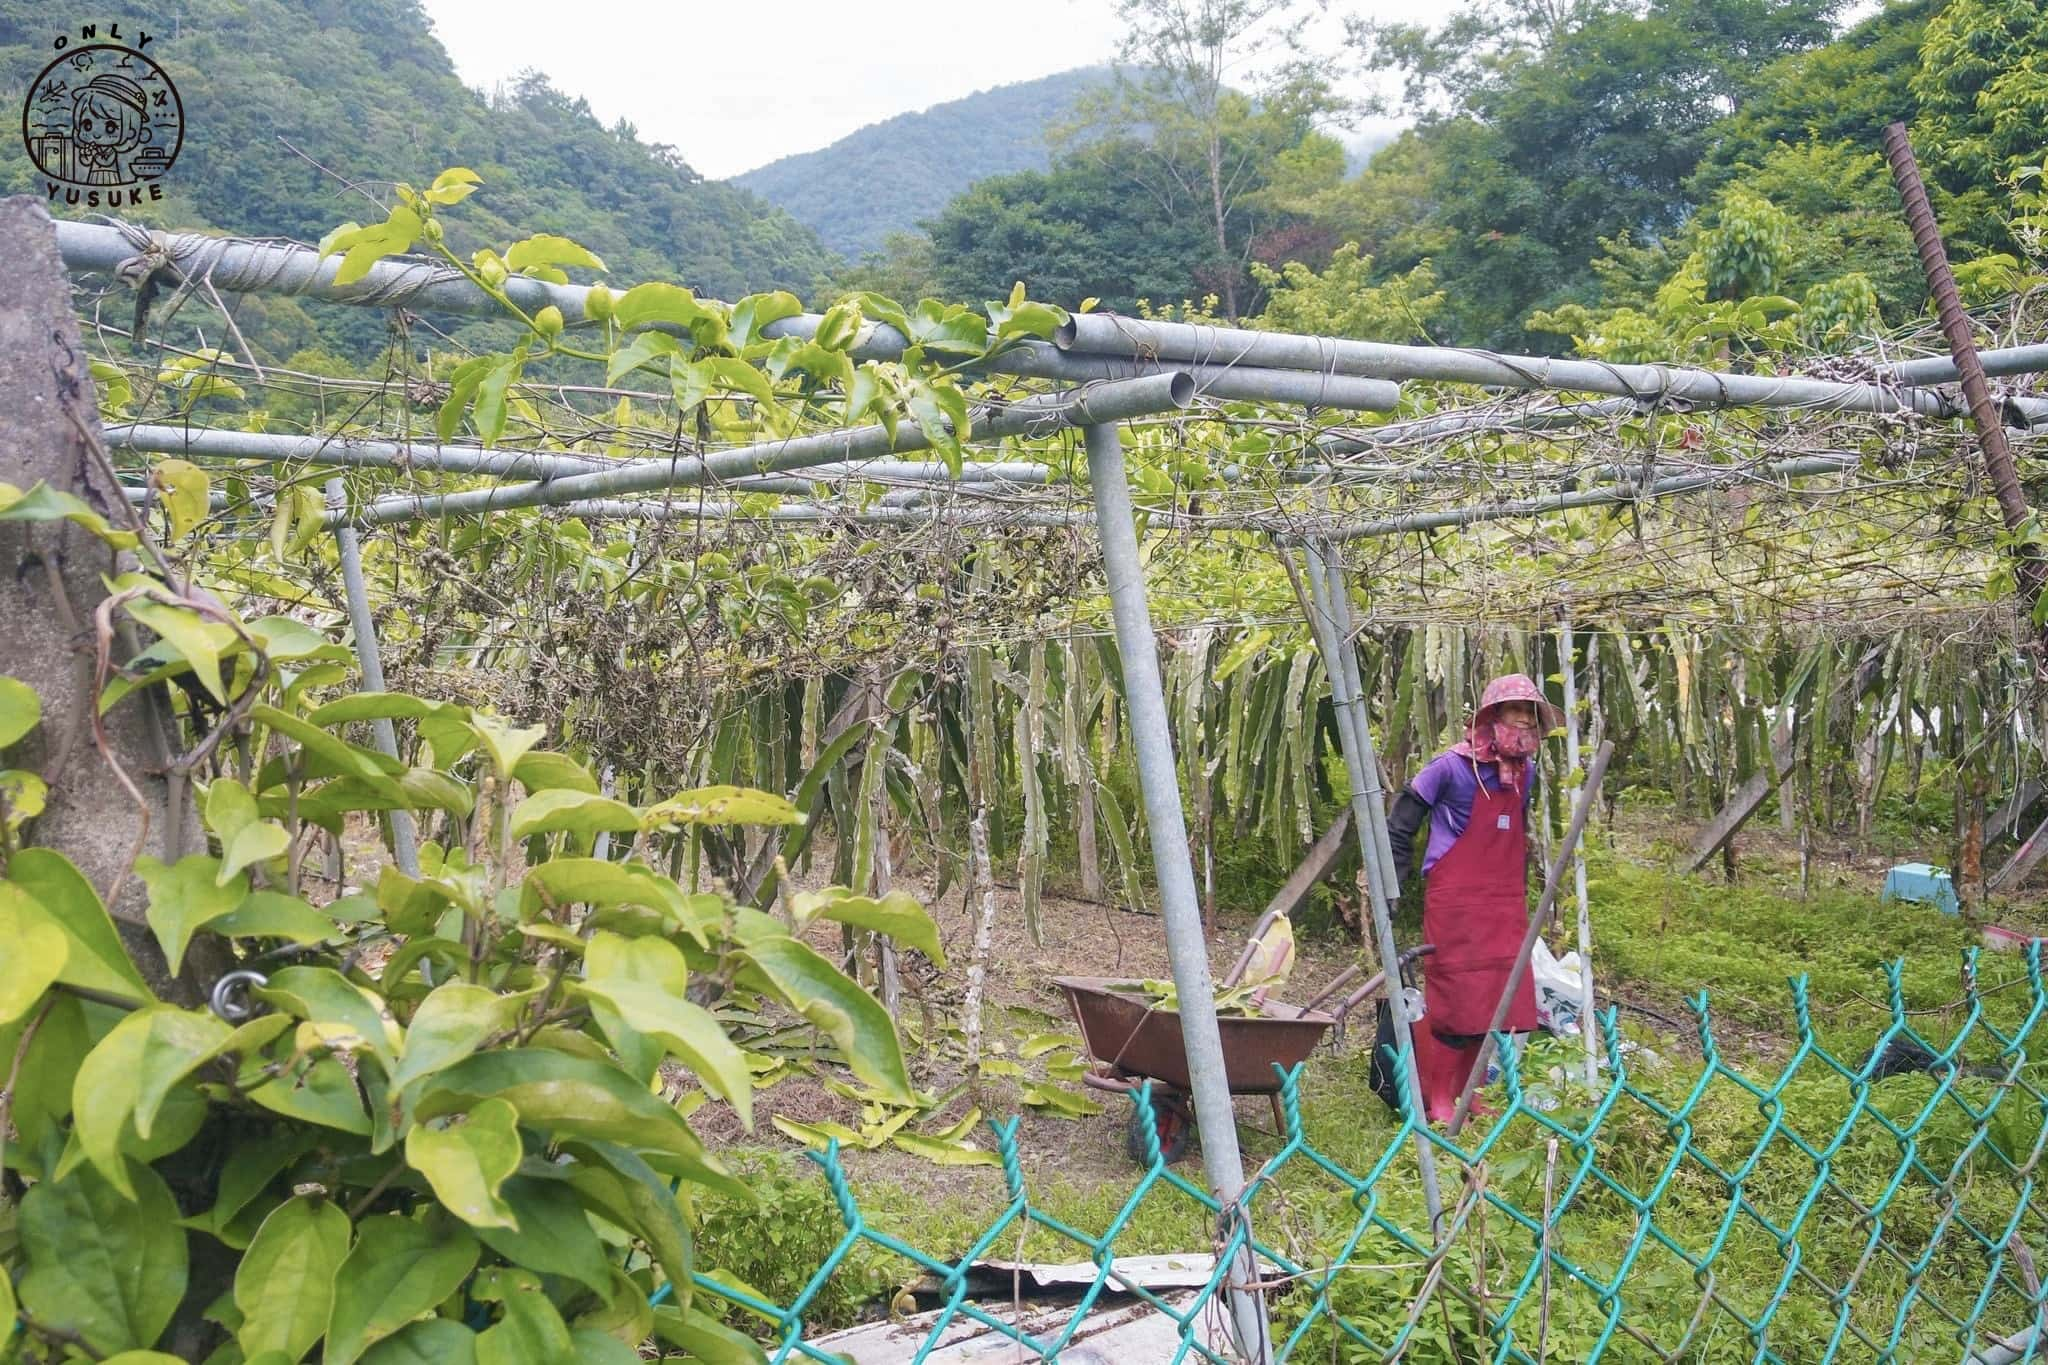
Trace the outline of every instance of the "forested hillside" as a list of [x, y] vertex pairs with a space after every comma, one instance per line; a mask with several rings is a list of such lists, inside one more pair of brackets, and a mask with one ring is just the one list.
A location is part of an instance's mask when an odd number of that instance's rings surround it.
[[783, 158], [734, 178], [732, 183], [761, 195], [813, 229], [831, 247], [853, 258], [881, 247], [890, 231], [906, 230], [942, 209], [955, 194], [985, 177], [1045, 168], [1050, 161], [1046, 130], [1069, 115], [1077, 98], [1107, 81], [1105, 68], [1085, 68], [1000, 87], [866, 126], [824, 148]]
[[[807, 289], [834, 261], [810, 231], [742, 189], [700, 179], [679, 149], [645, 144], [628, 125], [602, 126], [583, 101], [557, 91], [536, 74], [489, 99], [464, 86], [416, 0], [144, 0], [118, 17], [155, 37], [149, 49], [175, 80], [185, 107], [186, 138], [163, 202], [130, 211], [141, 221], [315, 241], [341, 220], [381, 217], [383, 211], [343, 185], [357, 181], [383, 202], [390, 181], [426, 182], [447, 165], [470, 165], [489, 178], [495, 192], [470, 229], [479, 242], [542, 230], [571, 235], [602, 256], [619, 279], [671, 279], [723, 298], [776, 287]], [[78, 19], [32, 0], [0, 0], [0, 84], [21, 91], [50, 58], [60, 16], [67, 27]], [[42, 192], [12, 137], [0, 165], [0, 193]]]

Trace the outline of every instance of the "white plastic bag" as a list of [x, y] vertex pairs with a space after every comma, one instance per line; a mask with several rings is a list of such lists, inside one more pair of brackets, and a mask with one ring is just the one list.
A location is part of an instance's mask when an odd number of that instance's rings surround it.
[[1581, 960], [1575, 950], [1561, 959], [1553, 955], [1540, 937], [1535, 944], [1531, 961], [1531, 973], [1534, 985], [1539, 1026], [1559, 1036], [1578, 1036], [1581, 1030], [1580, 1013], [1583, 984]]

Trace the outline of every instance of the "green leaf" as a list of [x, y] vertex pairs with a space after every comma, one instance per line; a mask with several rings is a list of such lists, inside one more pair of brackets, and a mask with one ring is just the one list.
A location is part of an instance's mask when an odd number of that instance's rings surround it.
[[745, 296], [733, 307], [730, 326], [731, 344], [743, 348], [759, 338], [763, 329], [774, 322], [801, 314], [803, 306], [794, 295], [785, 290]]
[[170, 536], [173, 541], [182, 540], [207, 516], [210, 479], [203, 469], [183, 459], [159, 460], [151, 472], [151, 481], [163, 489], [163, 504], [170, 520]]
[[886, 935], [900, 945], [924, 952], [941, 969], [947, 965], [937, 927], [917, 900], [903, 891], [892, 891], [880, 899], [857, 896], [843, 888], [832, 887], [820, 892], [800, 893], [792, 898], [792, 907], [799, 925], [821, 918]]
[[148, 887], [149, 903], [145, 915], [165, 954], [173, 975], [182, 969], [182, 958], [193, 934], [211, 922], [235, 910], [248, 894], [247, 878], [238, 872], [224, 881], [217, 876], [218, 861], [210, 856], [193, 854], [170, 867], [147, 855], [136, 860], [136, 871]]
[[854, 1073], [888, 1100], [908, 1105], [916, 1102], [892, 1019], [879, 1003], [808, 946], [790, 938], [763, 938], [747, 945], [745, 955], [759, 968], [784, 1002], [825, 1032], [841, 1049]]
[[[194, 610], [138, 597], [124, 605], [128, 614], [160, 636], [190, 664], [195, 675], [211, 695], [225, 706], [229, 699], [220, 671], [220, 658], [234, 637], [232, 630], [217, 622], [210, 622]], [[140, 575], [125, 575], [114, 583], [113, 591], [151, 582]]]
[[0, 1024], [10, 1023], [33, 1009], [51, 985], [61, 977], [70, 952], [70, 942], [60, 927], [20, 889], [0, 882], [0, 942], [7, 946], [0, 954]]
[[24, 894], [32, 900], [29, 920], [39, 911], [60, 927], [70, 943], [59, 982], [108, 993], [141, 1003], [154, 1000], [126, 952], [115, 927], [92, 885], [64, 855], [49, 849], [27, 848], [15, 853], [8, 867], [9, 882], [0, 882], [0, 901]]
[[646, 814], [646, 823], [650, 829], [666, 825], [801, 825], [805, 818], [789, 800], [763, 791], [729, 785], [718, 785], [682, 792], [649, 808]]
[[40, 699], [30, 686], [16, 678], [0, 675], [0, 750], [18, 742], [36, 726], [40, 718]]
[[380, 997], [327, 967], [292, 966], [271, 973], [266, 984], [253, 992], [258, 998], [315, 1026], [323, 1040], [338, 1050], [367, 1050], [381, 1061], [387, 1075], [393, 1071], [402, 1036]]
[[511, 1105], [496, 1098], [480, 1101], [460, 1121], [441, 1128], [417, 1123], [406, 1136], [406, 1161], [424, 1176], [443, 1205], [473, 1226], [517, 1227], [515, 1215], [499, 1196], [499, 1190], [520, 1164], [522, 1149], [517, 1129], [518, 1116]]
[[686, 346], [675, 337], [663, 332], [643, 331], [633, 335], [624, 346], [613, 352], [607, 363], [607, 383], [617, 384], [621, 378], [634, 370], [657, 360], [686, 357]]
[[813, 335], [815, 344], [828, 349], [845, 351], [855, 343], [862, 324], [865, 296], [855, 296], [837, 302], [826, 311]]
[[230, 938], [279, 938], [303, 945], [319, 943], [336, 936], [339, 931], [335, 921], [300, 898], [270, 891], [256, 891], [251, 893], [236, 910], [210, 921], [207, 927], [210, 932]]
[[408, 804], [416, 810], [440, 809], [466, 819], [474, 811], [475, 797], [467, 786], [444, 773], [431, 769], [411, 768], [399, 777], [399, 786]]
[[270, 1183], [321, 1142], [320, 1134], [301, 1128], [283, 1128], [268, 1135], [238, 1141], [234, 1150], [234, 1160], [226, 1164], [220, 1175], [214, 1204], [207, 1212], [183, 1220], [185, 1225], [220, 1237], [241, 1212], [269, 1187]]
[[423, 196], [429, 203], [446, 206], [458, 203], [470, 195], [482, 179], [473, 171], [463, 167], [453, 167], [440, 173]]
[[728, 1038], [710, 1012], [684, 998], [688, 972], [681, 950], [661, 938], [626, 938], [603, 930], [591, 937], [585, 956], [585, 980], [578, 985], [579, 992], [591, 1000], [598, 1021], [617, 1046], [619, 1025], [655, 1039], [689, 1068], [710, 1092], [730, 1102], [747, 1128], [752, 1128], [752, 1078], [742, 1051]]
[[510, 832], [513, 839], [522, 840], [532, 835], [566, 831], [588, 838], [601, 831], [638, 831], [641, 817], [630, 806], [607, 797], [570, 788], [553, 788], [536, 793], [523, 800], [513, 813]]
[[129, 1163], [126, 1183], [136, 1192], [132, 1199], [90, 1166], [82, 1166], [63, 1179], [40, 1181], [29, 1189], [20, 1203], [18, 1231], [28, 1270], [17, 1286], [21, 1307], [45, 1327], [75, 1333], [102, 1355], [151, 1346], [165, 1330], [184, 1294], [187, 1281], [186, 1232], [178, 1226], [179, 1208], [164, 1180], [145, 1165]]
[[482, 1302], [501, 1302], [504, 1311], [496, 1324], [479, 1335], [477, 1342], [477, 1365], [553, 1365], [573, 1359], [574, 1346], [566, 1323], [546, 1296], [540, 1278], [525, 1270], [514, 1268], [492, 1268], [479, 1272], [471, 1295]]
[[86, 1057], [74, 1081], [72, 1100], [76, 1135], [85, 1154], [104, 1175], [127, 1194], [127, 1163], [120, 1148], [131, 1121], [138, 1137], [149, 1138], [158, 1110], [173, 1087], [199, 1066], [219, 1055], [236, 1030], [209, 1013], [154, 1005], [131, 1013], [117, 1023]]
[[704, 345], [715, 338], [722, 342], [725, 330], [724, 319], [718, 311], [698, 302], [690, 290], [670, 283], [648, 282], [629, 288], [613, 302], [613, 320], [622, 331], [631, 331], [639, 328], [664, 325], [687, 332]]
[[343, 697], [322, 705], [307, 714], [306, 719], [311, 724], [325, 728], [374, 719], [417, 720], [440, 709], [441, 705], [408, 694], [393, 692], [364, 692]]
[[286, 1117], [368, 1137], [373, 1127], [354, 1077], [333, 1057], [323, 1057], [300, 1069], [250, 1090], [247, 1097], [260, 1105]]
[[946, 305], [934, 299], [921, 300], [910, 317], [910, 339], [927, 350], [971, 356], [983, 355], [988, 347], [988, 329], [984, 320], [963, 305]]
[[731, 1187], [722, 1166], [708, 1155], [681, 1115], [616, 1066], [545, 1049], [519, 1048], [476, 1054], [438, 1074], [422, 1088], [414, 1114], [422, 1120], [467, 1110], [483, 1099], [497, 1097], [511, 1103], [526, 1126], [560, 1137], [582, 1137], [671, 1153], [683, 1159], [699, 1180]]
[[599, 909], [638, 905], [657, 911], [696, 939], [700, 946], [709, 947], [708, 932], [716, 927], [722, 915], [718, 897], [708, 894], [688, 895], [671, 879], [643, 865], [592, 858], [560, 858], [535, 865], [526, 875], [522, 897], [522, 915], [537, 914], [543, 906], [564, 906], [581, 903]]
[[773, 386], [767, 375], [745, 361], [732, 357], [712, 357], [700, 363], [706, 366], [715, 384], [721, 388], [748, 394], [767, 407], [774, 407], [775, 401]]
[[285, 855], [290, 845], [290, 837], [283, 825], [260, 819], [255, 798], [238, 781], [223, 776], [214, 782], [208, 792], [205, 816], [207, 824], [222, 840], [223, 854], [215, 882], [223, 887], [247, 866]]
[[700, 361], [687, 361], [681, 354], [670, 357], [669, 372], [672, 398], [678, 417], [689, 417], [713, 391], [713, 376], [708, 363]]
[[606, 267], [601, 259], [581, 245], [566, 237], [552, 234], [537, 234], [509, 247], [505, 254], [505, 262], [514, 272], [522, 272], [534, 266], [562, 266], [604, 271]]
[[655, 1334], [662, 1341], [686, 1352], [686, 1359], [710, 1365], [767, 1365], [768, 1357], [761, 1347], [750, 1338], [706, 1315], [692, 1310], [681, 1310], [664, 1305], [655, 1312]]
[[14, 485], [0, 481], [0, 522], [47, 522], [61, 519], [69, 520], [93, 533], [114, 549], [134, 549], [140, 541], [133, 532], [115, 530], [102, 516], [73, 494], [54, 489], [40, 482], [25, 492]]
[[392, 209], [385, 223], [367, 226], [330, 238], [325, 244], [324, 256], [338, 250], [346, 253], [332, 281], [335, 286], [354, 284], [364, 278], [374, 264], [385, 256], [409, 251], [418, 235], [423, 223], [417, 211], [402, 204]]
[[[598, 1329], [579, 1325], [571, 1329], [573, 1358], [580, 1365], [639, 1365], [641, 1357], [634, 1349], [623, 1341]], [[647, 1316], [651, 1323], [651, 1311]]]
[[[5, 1154], [13, 1168], [38, 1176], [45, 1175], [43, 1155], [52, 1148], [63, 1148], [59, 1127], [70, 1112], [73, 1081], [94, 1040], [88, 1028], [85, 1006], [77, 997], [61, 993], [53, 999], [25, 1053], [21, 1054], [21, 1065], [8, 1114], [16, 1134], [9, 1142]], [[28, 1022], [25, 1018], [13, 1025], [0, 1025], [0, 1057], [15, 1058]]]
[[444, 1318], [433, 1318], [414, 1323], [373, 1347], [361, 1357], [362, 1365], [476, 1365], [476, 1334], [460, 1323]]
[[546, 735], [546, 726], [515, 728], [494, 715], [478, 712], [470, 715], [469, 724], [490, 757], [500, 781], [510, 780], [520, 759]]
[[[300, 744], [306, 777], [334, 775], [352, 777], [367, 783], [371, 789], [402, 803], [405, 796], [392, 777], [399, 767], [397, 761], [343, 741], [318, 726], [270, 706], [259, 704], [250, 709], [251, 718]], [[255, 787], [260, 792], [283, 784], [287, 768], [281, 760], [266, 762]]]
[[349, 1251], [352, 1229], [346, 1213], [321, 1197], [300, 1196], [277, 1206], [263, 1221], [236, 1269], [233, 1294], [244, 1321], [235, 1336], [245, 1355], [252, 1358], [264, 1351], [281, 1351], [290, 1361], [298, 1361], [325, 1332], [335, 1291], [336, 1275]]
[[501, 359], [486, 371], [478, 383], [473, 419], [478, 436], [486, 445], [495, 442], [503, 435], [508, 416], [508, 390], [523, 369], [524, 357], [520, 352]]
[[[691, 1296], [694, 1243], [678, 1196], [647, 1159], [627, 1149], [608, 1142], [581, 1142], [567, 1146], [578, 1162], [569, 1168], [571, 1187], [601, 1216], [623, 1228], [637, 1231], [647, 1242], [653, 1258], [668, 1276], [678, 1302], [687, 1305]], [[722, 1183], [743, 1202], [752, 1203], [751, 1192], [737, 1182], [722, 1178]]]
[[513, 768], [513, 777], [531, 793], [551, 789], [564, 788], [596, 794], [599, 790], [597, 782], [583, 765], [564, 755], [549, 751], [531, 751], [520, 758]]
[[509, 1026], [517, 1010], [516, 1000], [479, 985], [456, 981], [437, 986], [418, 1006], [404, 1035], [402, 1056], [390, 1082], [394, 1093], [469, 1056], [485, 1038]]
[[325, 1365], [350, 1365], [372, 1346], [428, 1312], [454, 1292], [475, 1266], [479, 1245], [465, 1227], [443, 1217], [430, 1226], [396, 1213], [362, 1220], [355, 1245], [337, 1273], [333, 1303], [327, 1327]]
[[558, 1181], [515, 1175], [504, 1183], [499, 1195], [515, 1216], [516, 1226], [478, 1226], [477, 1234], [489, 1248], [511, 1263], [578, 1282], [604, 1297], [612, 1290], [611, 1268], [602, 1245], [585, 1211], [566, 1185]]

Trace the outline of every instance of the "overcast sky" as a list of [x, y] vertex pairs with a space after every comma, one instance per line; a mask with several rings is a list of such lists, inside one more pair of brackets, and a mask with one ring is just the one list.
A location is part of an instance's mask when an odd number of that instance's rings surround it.
[[[572, 8], [577, 22], [564, 25], [560, 6], [546, 6], [546, 22], [521, 23], [522, 0], [423, 0], [464, 81], [485, 89], [535, 67], [568, 95], [585, 97], [606, 124], [625, 116], [648, 142], [670, 142], [701, 175], [723, 179], [786, 155], [824, 146], [867, 124], [990, 88], [1110, 59], [1121, 33], [1114, 0], [804, 0], [583, 0]], [[1391, 18], [1436, 17], [1449, 6], [1439, 0], [1375, 0], [1347, 8]]]

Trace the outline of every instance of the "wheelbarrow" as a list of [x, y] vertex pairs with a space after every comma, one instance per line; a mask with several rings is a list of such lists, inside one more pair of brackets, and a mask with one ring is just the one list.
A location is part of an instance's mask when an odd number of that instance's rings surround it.
[[[1149, 1114], [1134, 1105], [1126, 1133], [1126, 1153], [1140, 1165], [1146, 1162], [1146, 1125], [1150, 1123], [1165, 1161], [1172, 1164], [1186, 1154], [1195, 1130], [1180, 1013], [1156, 1004], [1133, 978], [1057, 977], [1052, 982], [1065, 993], [1088, 1053], [1098, 1064], [1081, 1077], [1086, 1086], [1102, 1092], [1131, 1095], [1146, 1081], [1152, 1081]], [[1285, 1129], [1279, 1097], [1281, 1070], [1289, 1070], [1306, 1059], [1332, 1027], [1381, 988], [1385, 975], [1378, 972], [1324, 1010], [1361, 972], [1357, 966], [1347, 967], [1305, 1006], [1267, 999], [1257, 1015], [1218, 1016], [1228, 1089], [1232, 1095], [1266, 1094], [1272, 1102], [1276, 1128]], [[1422, 944], [1400, 955], [1399, 966], [1403, 974], [1414, 960], [1434, 950]], [[1221, 984], [1227, 990], [1243, 971], [1243, 958]]]

